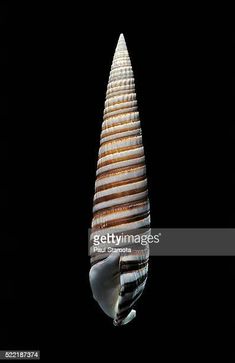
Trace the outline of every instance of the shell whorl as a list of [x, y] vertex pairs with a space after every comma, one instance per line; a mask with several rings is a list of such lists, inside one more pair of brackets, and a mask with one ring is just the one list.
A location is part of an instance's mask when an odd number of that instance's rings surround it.
[[[93, 208], [92, 233], [119, 230], [127, 231], [150, 226], [150, 211], [147, 186], [145, 160], [140, 121], [137, 104], [134, 77], [130, 59], [123, 34], [119, 38], [113, 59], [107, 88], [97, 167]], [[114, 325], [122, 325], [133, 319], [135, 312], [132, 307], [142, 293], [146, 282], [148, 266], [148, 247], [144, 247], [137, 255], [112, 253], [107, 255], [97, 253], [91, 254], [92, 267], [90, 273], [90, 280], [94, 297], [105, 312], [114, 319]], [[106, 285], [104, 279], [110, 279], [110, 285], [107, 291], [102, 290], [101, 286]], [[106, 274], [102, 269], [106, 270]]]

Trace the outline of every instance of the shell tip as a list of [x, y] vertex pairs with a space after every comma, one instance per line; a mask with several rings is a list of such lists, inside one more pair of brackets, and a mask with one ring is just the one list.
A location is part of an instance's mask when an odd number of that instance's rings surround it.
[[126, 45], [125, 39], [123, 34], [122, 32], [119, 36], [118, 42], [117, 44], [117, 48], [120, 49], [125, 49], [127, 48]]

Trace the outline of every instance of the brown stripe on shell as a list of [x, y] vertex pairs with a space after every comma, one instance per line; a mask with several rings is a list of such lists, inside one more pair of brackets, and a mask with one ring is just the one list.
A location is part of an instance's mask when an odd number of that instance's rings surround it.
[[103, 185], [95, 188], [95, 192], [97, 192], [105, 190], [112, 188], [121, 186], [126, 185], [130, 185], [128, 184], [134, 183], [145, 180], [146, 178], [146, 174], [143, 174], [145, 175], [139, 177], [135, 177], [121, 181], [109, 183]]
[[110, 119], [115, 118], [114, 116], [118, 115], [119, 117], [122, 116], [130, 114], [137, 111], [137, 106], [131, 107], [128, 106], [128, 107], [125, 108], [125, 107], [118, 109], [117, 109], [114, 111], [108, 113], [104, 115], [103, 119], [106, 120]]
[[125, 128], [110, 132], [108, 132], [103, 135], [102, 136], [100, 146], [102, 143], [102, 139], [113, 135], [118, 134], [125, 132], [132, 131], [137, 131], [141, 132], [140, 131], [139, 127], [133, 127], [131, 128]]
[[101, 143], [100, 142], [100, 147], [102, 144], [102, 146], [110, 144], [110, 145], [113, 144], [114, 144], [121, 141], [130, 141], [131, 139], [136, 138], [136, 135], [132, 135], [134, 136], [130, 136], [118, 137], [115, 139], [111, 140]]
[[138, 144], [136, 145], [132, 145], [125, 147], [121, 147], [117, 149], [106, 151], [108, 152], [102, 152], [104, 153], [100, 154], [99, 159], [100, 159], [105, 156], [118, 153], [123, 151], [127, 151], [139, 148], [142, 148], [142, 144]]
[[[142, 198], [139, 202], [139, 200], [136, 201], [123, 204], [115, 205], [111, 208], [111, 207], [97, 211], [97, 213], [93, 215], [94, 219], [97, 218], [97, 214], [99, 214], [98, 218], [99, 217], [103, 216], [102, 217], [106, 215], [110, 215], [115, 213], [133, 209], [143, 206], [147, 203], [147, 200]], [[98, 213], [99, 212], [101, 213]]]
[[133, 154], [128, 156], [116, 158], [114, 158], [111, 160], [107, 160], [98, 164], [97, 167], [97, 169], [101, 168], [101, 167], [109, 165], [120, 162], [125, 161], [126, 161], [138, 158], [144, 156], [144, 151], [139, 152], [141, 153]]
[[114, 127], [128, 124], [132, 123], [135, 124], [133, 123], [138, 122], [141, 120], [138, 118], [134, 120], [121, 121], [116, 123], [111, 124], [108, 126], [102, 126], [102, 131], [107, 130]]
[[144, 162], [140, 162], [133, 165], [122, 167], [111, 169], [112, 170], [102, 172], [98, 175], [97, 176], [97, 180], [99, 180], [101, 178], [110, 177], [108, 176], [116, 175], [121, 173], [135, 170], [140, 167], [145, 166], [145, 162], [143, 161]]
[[93, 226], [93, 230], [94, 232], [102, 228], [108, 228], [121, 225], [130, 223], [138, 221], [146, 218], [149, 216], [150, 212], [149, 211], [144, 213], [139, 213], [135, 215], [127, 217], [119, 218], [108, 221], [105, 222], [105, 224], [103, 223], [98, 224]]
[[147, 190], [147, 186], [144, 187], [136, 189], [129, 190], [117, 193], [109, 194], [109, 195], [94, 199], [94, 205], [95, 205], [102, 202], [107, 201], [114, 199], [120, 198], [125, 196], [137, 194], [143, 192]]
[[[134, 201], [123, 203], [117, 204], [114, 206], [113, 206], [102, 208], [98, 210], [93, 212], [93, 217], [98, 215], [104, 211], [112, 211], [116, 208], [114, 207], [123, 207], [123, 208], [131, 206], [136, 203], [138, 202], [140, 203], [149, 201], [147, 197], [141, 197], [141, 198]], [[125, 210], [124, 208], [123, 210]]]

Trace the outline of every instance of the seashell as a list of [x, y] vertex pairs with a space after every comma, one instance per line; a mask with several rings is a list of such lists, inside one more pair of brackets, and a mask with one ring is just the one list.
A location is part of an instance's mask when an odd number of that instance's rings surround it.
[[[91, 235], [91, 241], [95, 234], [103, 235], [109, 232], [123, 231], [127, 232], [144, 228], [143, 234], [149, 233], [150, 223], [150, 209], [148, 197], [144, 150], [142, 142], [141, 127], [136, 98], [134, 77], [130, 59], [123, 34], [121, 34], [118, 41], [113, 59], [107, 88], [98, 159], [96, 176]], [[90, 283], [94, 298], [106, 314], [113, 319], [114, 325], [124, 325], [133, 319], [136, 313], [133, 307], [143, 292], [147, 279], [149, 251], [148, 246], [142, 246], [131, 252], [120, 252], [116, 249], [111, 252], [97, 252], [92, 244], [91, 249], [91, 256]]]

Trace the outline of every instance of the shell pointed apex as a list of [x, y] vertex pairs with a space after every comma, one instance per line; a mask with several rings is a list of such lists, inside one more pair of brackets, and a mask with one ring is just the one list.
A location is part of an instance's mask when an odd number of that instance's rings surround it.
[[119, 37], [116, 49], [123, 50], [127, 50], [127, 48], [125, 40], [123, 33], [121, 33]]
[[125, 39], [123, 33], [121, 33], [119, 37], [119, 42], [121, 40], [125, 41]]

